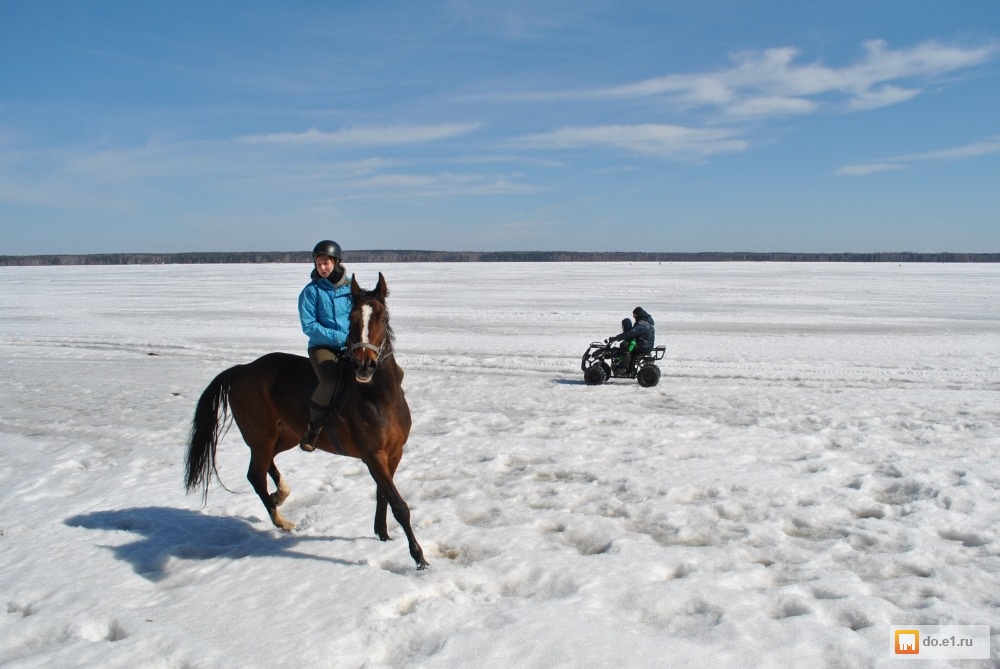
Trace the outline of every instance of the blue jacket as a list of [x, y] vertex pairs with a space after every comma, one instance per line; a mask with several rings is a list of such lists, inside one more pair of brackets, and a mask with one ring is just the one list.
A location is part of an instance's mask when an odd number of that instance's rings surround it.
[[353, 307], [353, 300], [351, 290], [351, 278], [343, 270], [340, 277], [321, 278], [314, 269], [311, 276], [312, 281], [304, 287], [299, 296], [298, 305], [301, 326], [304, 333], [309, 339], [308, 348], [322, 346], [339, 349], [346, 345], [349, 329], [349, 315]]

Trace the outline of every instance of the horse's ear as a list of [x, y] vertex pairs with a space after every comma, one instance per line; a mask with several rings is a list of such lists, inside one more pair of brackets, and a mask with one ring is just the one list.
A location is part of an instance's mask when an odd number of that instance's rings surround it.
[[356, 276], [352, 274], [351, 284], [351, 288], [352, 296], [356, 299], [361, 292], [361, 289], [356, 280]]
[[388, 289], [387, 284], [382, 273], [379, 271], [379, 277], [377, 285], [376, 284], [375, 292], [380, 300], [383, 302], [388, 295]]

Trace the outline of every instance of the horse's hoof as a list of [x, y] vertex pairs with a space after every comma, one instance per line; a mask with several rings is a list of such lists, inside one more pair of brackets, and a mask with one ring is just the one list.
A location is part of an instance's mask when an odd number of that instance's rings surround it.
[[416, 567], [418, 571], [422, 571], [430, 568], [430, 564], [425, 561], [421, 562], [419, 562]]

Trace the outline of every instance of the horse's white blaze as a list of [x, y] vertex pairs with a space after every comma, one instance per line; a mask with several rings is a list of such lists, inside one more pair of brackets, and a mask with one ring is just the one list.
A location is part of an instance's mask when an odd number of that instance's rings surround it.
[[361, 309], [363, 325], [362, 331], [360, 337], [361, 343], [369, 344], [369, 324], [372, 312], [372, 309], [370, 305], [364, 304]]
[[[368, 351], [375, 351], [380, 354], [380, 349], [372, 345], [370, 341], [370, 331], [369, 327], [373, 312], [372, 306], [365, 304], [361, 308], [362, 329], [360, 335], [360, 341], [356, 346], [360, 347]], [[360, 383], [369, 383], [373, 375], [373, 369], [369, 370], [364, 375], [360, 369], [356, 372], [356, 380]], [[376, 359], [375, 364], [378, 364]]]

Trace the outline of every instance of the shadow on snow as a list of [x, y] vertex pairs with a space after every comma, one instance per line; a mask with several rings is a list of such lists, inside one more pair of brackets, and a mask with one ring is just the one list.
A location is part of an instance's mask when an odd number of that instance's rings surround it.
[[242, 518], [212, 516], [185, 509], [162, 507], [143, 507], [110, 511], [100, 511], [74, 516], [63, 521], [68, 526], [96, 530], [129, 531], [143, 536], [140, 540], [117, 546], [101, 545], [112, 551], [116, 559], [130, 563], [136, 573], [151, 581], [160, 581], [168, 575], [166, 568], [169, 558], [173, 557], [188, 560], [205, 560], [219, 558], [239, 559], [249, 557], [279, 557], [317, 560], [352, 566], [359, 563], [307, 554], [292, 549], [301, 542], [334, 540], [353, 541], [358, 539], [339, 537], [296, 536], [285, 534], [276, 537], [273, 529], [261, 531]]

